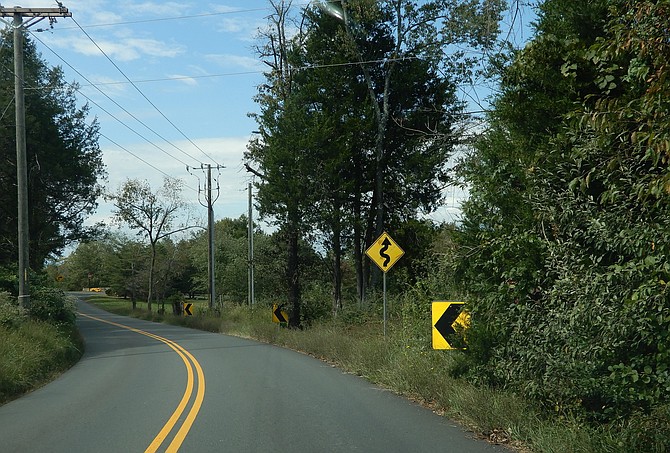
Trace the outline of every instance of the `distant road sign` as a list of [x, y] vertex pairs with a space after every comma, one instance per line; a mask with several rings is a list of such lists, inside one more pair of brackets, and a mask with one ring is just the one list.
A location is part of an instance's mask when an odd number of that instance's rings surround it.
[[388, 233], [384, 232], [366, 251], [366, 255], [385, 273], [404, 255], [404, 250], [392, 239]]
[[56, 281], [61, 282], [64, 280], [64, 276], [59, 274], [59, 275], [56, 276]]
[[288, 323], [288, 317], [289, 319], [288, 313], [280, 309], [282, 307], [277, 304], [273, 304], [272, 315], [272, 321], [275, 323]]
[[185, 316], [192, 316], [193, 314], [192, 310], [193, 304], [191, 303], [185, 303], [184, 306], [184, 312]]
[[450, 350], [457, 349], [462, 349], [455, 344], [460, 339], [458, 330], [462, 331], [468, 327], [470, 322], [470, 317], [468, 313], [463, 310], [465, 302], [432, 302], [432, 343], [433, 349], [446, 349]]

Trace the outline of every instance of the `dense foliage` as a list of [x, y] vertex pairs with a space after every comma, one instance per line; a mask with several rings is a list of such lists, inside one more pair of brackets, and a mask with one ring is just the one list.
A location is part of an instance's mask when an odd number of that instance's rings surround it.
[[74, 364], [82, 354], [83, 347], [75, 328], [75, 304], [62, 291], [44, 287], [35, 287], [31, 295], [32, 302], [30, 311], [26, 312], [18, 304], [17, 299], [8, 293], [0, 292], [0, 404], [1, 404], [48, 381]]
[[[37, 52], [34, 43], [26, 38], [24, 48], [28, 178], [30, 250], [30, 267], [36, 270], [42, 269], [46, 258], [60, 254], [64, 247], [77, 240], [89, 237], [94, 233], [94, 228], [84, 226], [84, 220], [97, 206], [97, 198], [101, 193], [100, 179], [104, 178], [105, 173], [98, 142], [98, 122], [88, 120], [89, 106], [78, 107], [75, 98], [76, 85], [66, 84], [60, 67], [49, 68]], [[0, 37], [0, 61], [4, 69], [0, 76], [0, 103], [4, 108], [0, 123], [0, 184], [5, 189], [0, 194], [0, 265], [10, 265], [17, 260], [17, 199], [16, 188], [16, 139], [13, 106], [15, 75], [8, 69], [13, 67], [12, 34], [4, 32]]]
[[465, 205], [460, 242], [459, 278], [468, 295], [473, 316], [466, 359], [458, 369], [478, 380], [515, 389], [544, 402], [550, 408], [598, 419], [611, 419], [650, 409], [670, 401], [670, 308], [667, 291], [669, 273], [667, 233], [670, 222], [668, 196], [670, 192], [668, 100], [670, 43], [667, 32], [670, 7], [667, 2], [550, 0], [540, 5], [536, 35], [525, 48], [514, 54], [502, 74], [501, 94], [496, 98], [489, 128], [462, 166], [462, 175], [471, 188], [471, 198]]

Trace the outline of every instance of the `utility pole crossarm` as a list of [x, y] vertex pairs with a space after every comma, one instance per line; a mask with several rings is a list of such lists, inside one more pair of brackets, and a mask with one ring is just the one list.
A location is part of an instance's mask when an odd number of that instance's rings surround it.
[[60, 8], [33, 8], [13, 7], [9, 8], [5, 7], [0, 7], [0, 17], [10, 17], [18, 14], [24, 17], [71, 17], [72, 15], [67, 8], [62, 7]]

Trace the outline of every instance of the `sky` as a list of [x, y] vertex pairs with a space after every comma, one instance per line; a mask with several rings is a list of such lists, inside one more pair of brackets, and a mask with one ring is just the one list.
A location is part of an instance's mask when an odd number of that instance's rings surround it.
[[[177, 2], [79, 0], [62, 2], [71, 14], [72, 18], [59, 18], [51, 29], [47, 19], [30, 27], [30, 38], [35, 41], [42, 58], [51, 66], [62, 66], [66, 82], [77, 82], [81, 88], [76, 97], [80, 104], [87, 102], [99, 122], [101, 135], [99, 142], [108, 176], [107, 190], [116, 191], [127, 177], [145, 179], [157, 190], [166, 174], [184, 181], [183, 198], [194, 207], [198, 218], [206, 220], [206, 209], [199, 204], [199, 188], [204, 187], [203, 165], [222, 166], [212, 174], [217, 177], [221, 193], [214, 206], [215, 218], [236, 218], [247, 213], [250, 176], [243, 167], [243, 153], [256, 124], [248, 115], [259, 110], [253, 99], [263, 79], [263, 66], [254, 50], [259, 28], [264, 28], [271, 12], [268, 0], [185, 1]], [[460, 201], [467, 195], [459, 188], [445, 188], [445, 204], [430, 216], [437, 221], [454, 221], [458, 217]], [[100, 198], [98, 211], [86, 222], [108, 221], [113, 207]], [[52, 8], [58, 5], [52, 0], [16, 0], [11, 6]], [[294, 6], [304, 6], [307, 1], [295, 0]]]

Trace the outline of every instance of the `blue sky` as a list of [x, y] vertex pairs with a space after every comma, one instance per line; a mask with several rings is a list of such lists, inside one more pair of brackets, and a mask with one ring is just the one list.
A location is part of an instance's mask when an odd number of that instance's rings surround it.
[[[250, 180], [242, 165], [242, 156], [250, 135], [257, 125], [247, 115], [258, 110], [253, 100], [257, 87], [263, 80], [263, 67], [253, 49], [259, 28], [263, 28], [271, 11], [267, 0], [232, 0], [208, 2], [191, 1], [177, 2], [80, 0], [62, 2], [72, 14], [72, 18], [61, 18], [50, 30], [46, 21], [30, 27], [31, 36], [43, 58], [50, 65], [63, 67], [66, 81], [79, 83], [81, 90], [77, 100], [88, 102], [101, 127], [100, 144], [108, 173], [108, 188], [113, 191], [127, 178], [146, 178], [157, 189], [165, 174], [183, 179], [185, 185], [183, 197], [198, 210], [197, 216], [204, 219], [207, 215], [197, 202], [198, 179], [186, 171], [186, 166], [197, 167], [204, 163], [224, 165], [219, 176], [221, 194], [215, 205], [215, 218], [238, 217], [247, 212], [247, 185]], [[438, 220], [453, 220], [458, 211], [458, 202], [466, 195], [461, 191], [449, 187], [445, 192], [447, 203], [432, 217]], [[53, 0], [25, 0], [16, 2], [24, 7], [57, 7]], [[90, 222], [108, 219], [112, 208], [101, 200], [100, 208]], [[305, 5], [307, 1], [294, 1], [294, 7]]]

